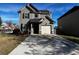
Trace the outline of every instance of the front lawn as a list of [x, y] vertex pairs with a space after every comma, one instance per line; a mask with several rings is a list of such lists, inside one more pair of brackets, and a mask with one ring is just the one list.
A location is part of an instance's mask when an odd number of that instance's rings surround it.
[[79, 45], [79, 37], [71, 36], [63, 35], [59, 35], [62, 37], [72, 41], [78, 43]]
[[9, 54], [14, 48], [18, 46], [18, 44], [20, 44], [26, 37], [27, 36], [23, 36], [19, 35], [19, 36], [7, 34], [0, 34], [0, 54], [3, 55]]

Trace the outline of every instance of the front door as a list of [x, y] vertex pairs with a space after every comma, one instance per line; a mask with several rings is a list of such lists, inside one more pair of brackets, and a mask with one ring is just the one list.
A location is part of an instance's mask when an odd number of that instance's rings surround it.
[[39, 34], [39, 23], [33, 23], [33, 30], [34, 34]]

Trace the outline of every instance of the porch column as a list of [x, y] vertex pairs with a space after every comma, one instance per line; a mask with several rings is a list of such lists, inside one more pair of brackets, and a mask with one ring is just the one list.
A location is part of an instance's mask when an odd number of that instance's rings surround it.
[[33, 34], [33, 25], [31, 23], [31, 34]]

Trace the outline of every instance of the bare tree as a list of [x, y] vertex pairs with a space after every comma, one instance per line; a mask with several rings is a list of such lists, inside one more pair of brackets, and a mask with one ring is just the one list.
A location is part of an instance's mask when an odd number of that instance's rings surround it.
[[13, 21], [8, 20], [5, 22], [9, 25], [7, 26], [11, 26], [12, 22]]
[[0, 18], [0, 27], [2, 23], [2, 21], [1, 16]]

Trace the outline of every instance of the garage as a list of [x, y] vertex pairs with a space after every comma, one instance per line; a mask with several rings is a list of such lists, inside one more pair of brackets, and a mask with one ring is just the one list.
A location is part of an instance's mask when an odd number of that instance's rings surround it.
[[41, 34], [45, 34], [43, 35], [47, 34], [51, 34], [51, 26], [49, 25], [47, 26], [41, 26]]

